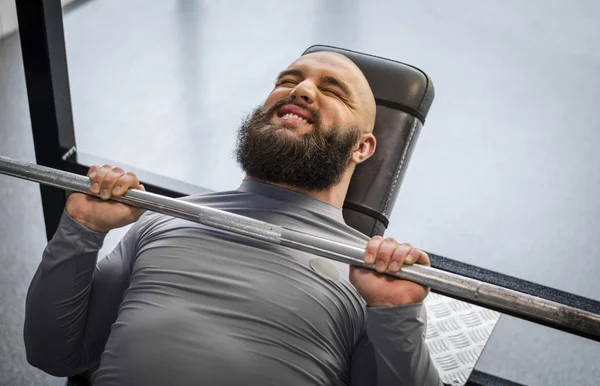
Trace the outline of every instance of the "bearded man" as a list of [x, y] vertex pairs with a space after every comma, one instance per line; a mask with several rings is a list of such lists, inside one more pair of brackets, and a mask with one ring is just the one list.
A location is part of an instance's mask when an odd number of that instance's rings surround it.
[[[69, 197], [58, 230], [43, 252], [42, 260], [29, 288], [26, 306], [25, 341], [29, 363], [55, 376], [69, 376], [94, 367], [93, 385], [350, 385], [355, 386], [442, 385], [424, 340], [426, 325], [423, 301], [429, 290], [413, 282], [391, 279], [380, 273], [399, 271], [403, 264], [430, 264], [426, 253], [390, 238], [366, 237], [343, 222], [342, 207], [354, 169], [373, 154], [377, 143], [372, 133], [375, 120], [375, 99], [363, 74], [351, 60], [338, 53], [322, 52], [303, 55], [282, 72], [267, 99], [240, 126], [235, 155], [246, 176], [236, 190], [184, 197], [187, 201], [246, 216], [366, 249], [364, 262], [375, 265], [376, 272], [325, 260], [310, 254], [160, 214], [147, 212], [108, 199], [132, 189], [144, 189], [135, 175], [109, 165], [91, 167], [88, 174], [93, 183], [90, 191], [101, 198], [75, 193]], [[133, 223], [131, 228], [112, 253], [98, 261], [98, 253], [108, 231]]]

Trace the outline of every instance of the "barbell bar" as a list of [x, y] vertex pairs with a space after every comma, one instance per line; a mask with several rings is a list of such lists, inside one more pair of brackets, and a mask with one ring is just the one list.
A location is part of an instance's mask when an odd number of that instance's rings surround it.
[[[600, 315], [564, 304], [431, 267], [420, 265], [406, 265], [397, 273], [384, 272], [386, 275], [415, 282], [428, 287], [434, 292], [534, 322], [596, 340], [600, 340]], [[348, 245], [243, 216], [140, 190], [130, 189], [125, 195], [111, 198], [113, 200], [140, 208], [188, 220], [223, 230], [288, 247], [354, 266], [374, 270], [376, 266], [367, 264], [363, 260], [364, 248]], [[0, 156], [0, 173], [73, 192], [79, 192], [98, 197], [90, 192], [91, 182], [88, 177], [31, 163]]]

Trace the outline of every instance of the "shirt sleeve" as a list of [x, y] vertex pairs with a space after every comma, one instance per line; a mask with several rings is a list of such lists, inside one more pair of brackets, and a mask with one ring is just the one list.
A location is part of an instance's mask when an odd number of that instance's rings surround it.
[[116, 319], [118, 310], [123, 294], [129, 284], [130, 264], [135, 255], [137, 224], [131, 227], [127, 234], [110, 254], [98, 262], [98, 253], [103, 244], [106, 234], [92, 231], [76, 221], [64, 211], [57, 231], [44, 250], [41, 261], [29, 287], [25, 307], [24, 338], [27, 359], [30, 364], [52, 375], [61, 377], [73, 375], [85, 371], [98, 363], [109, 335], [111, 326]]
[[413, 304], [404, 306], [367, 308], [366, 328], [356, 345], [353, 353], [351, 365], [351, 386], [358, 386], [374, 385], [379, 386], [439, 386], [443, 384], [431, 358], [425, 339], [426, 323], [426, 314], [425, 307], [421, 304]]

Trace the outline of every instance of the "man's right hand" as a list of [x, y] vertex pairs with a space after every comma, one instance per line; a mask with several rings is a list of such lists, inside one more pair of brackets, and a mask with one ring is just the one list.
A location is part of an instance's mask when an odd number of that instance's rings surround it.
[[111, 196], [122, 196], [131, 188], [145, 190], [134, 173], [125, 173], [123, 169], [106, 165], [100, 167], [95, 165], [90, 168], [87, 175], [92, 181], [90, 192], [94, 194], [100, 194], [101, 199], [82, 193], [72, 193], [67, 200], [66, 209], [67, 213], [77, 221], [89, 229], [99, 232], [106, 232], [132, 223], [138, 220], [144, 212], [144, 210], [110, 200]]

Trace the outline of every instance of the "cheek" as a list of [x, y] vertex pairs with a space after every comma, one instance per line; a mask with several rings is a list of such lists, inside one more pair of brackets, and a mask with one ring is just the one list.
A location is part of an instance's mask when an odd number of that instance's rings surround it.
[[352, 123], [347, 111], [342, 107], [334, 103], [330, 102], [328, 103], [323, 103], [320, 110], [321, 114], [321, 123], [324, 128], [330, 128], [335, 127], [340, 128], [344, 128], [352, 126]]
[[263, 111], [265, 112], [267, 111], [278, 102], [283, 99], [289, 97], [289, 90], [285, 91], [287, 90], [279, 88], [270, 93], [263, 105]]

